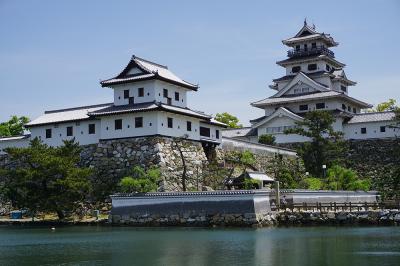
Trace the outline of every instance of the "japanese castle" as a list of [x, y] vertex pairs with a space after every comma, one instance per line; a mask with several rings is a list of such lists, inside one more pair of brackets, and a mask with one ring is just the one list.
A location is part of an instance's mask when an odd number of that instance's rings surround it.
[[190, 83], [178, 77], [165, 66], [134, 56], [118, 76], [100, 82], [101, 86], [113, 89], [114, 93], [114, 102], [108, 103], [47, 111], [41, 116], [27, 124], [30, 134], [25, 136], [5, 138], [0, 139], [0, 150], [12, 146], [23, 147], [28, 145], [30, 140], [37, 137], [50, 146], [58, 146], [63, 144], [63, 140], [69, 140], [73, 138], [82, 145], [93, 144], [97, 143], [101, 140], [153, 136], [179, 137], [212, 145], [217, 145], [221, 143], [221, 130], [226, 125], [215, 120], [211, 116], [199, 111], [187, 108], [187, 93], [199, 90], [197, 85]]
[[257, 142], [260, 135], [267, 134], [274, 135], [277, 143], [305, 142], [307, 138], [293, 134], [284, 134], [285, 130], [296, 126], [296, 122], [302, 121], [305, 113], [316, 110], [326, 110], [332, 112], [336, 120], [333, 126], [335, 131], [344, 132], [344, 139], [361, 139], [394, 137], [400, 134], [400, 130], [389, 127], [395, 115], [391, 112], [364, 112], [362, 111], [373, 106], [358, 99], [349, 96], [349, 89], [357, 83], [349, 79], [344, 70], [345, 64], [337, 60], [334, 53], [330, 48], [338, 46], [337, 42], [328, 34], [319, 32], [305, 21], [304, 25], [296, 35], [281, 42], [291, 49], [286, 53], [288, 58], [277, 62], [277, 65], [285, 68], [286, 72], [284, 76], [273, 80], [269, 88], [276, 91], [271, 97], [253, 102], [252, 106], [264, 110], [264, 116], [251, 120], [251, 126], [246, 128], [229, 130], [223, 132], [224, 137], [239, 138]]

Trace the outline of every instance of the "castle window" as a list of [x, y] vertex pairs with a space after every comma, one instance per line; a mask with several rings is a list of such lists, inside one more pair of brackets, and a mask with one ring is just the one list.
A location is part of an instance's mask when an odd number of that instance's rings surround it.
[[316, 105], [316, 109], [325, 109], [325, 103], [317, 103]]
[[344, 92], [348, 91], [347, 90], [346, 86], [341, 85], [341, 90]]
[[216, 138], [219, 139], [220, 132], [218, 131], [220, 130], [216, 130]]
[[357, 113], [356, 108], [353, 108], [353, 113]]
[[295, 88], [294, 90], [294, 94], [297, 94], [301, 92], [302, 91], [298, 88]]
[[351, 108], [352, 107], [348, 106], [348, 111], [351, 112]]
[[300, 51], [300, 45], [296, 45], [295, 49], [297, 50], [295, 51]]
[[134, 104], [134, 97], [129, 97], [129, 104], [132, 105]]
[[46, 129], [45, 133], [46, 137], [47, 138], [51, 138], [52, 136], [52, 129]]
[[173, 118], [169, 118], [168, 116], [167, 120], [168, 128], [173, 128]]
[[167, 89], [163, 89], [163, 97], [168, 98], [168, 90]]
[[308, 45], [306, 44], [304, 44], [304, 50], [307, 51], [308, 51]]
[[200, 136], [209, 137], [210, 137], [210, 128], [202, 127], [200, 127]]
[[69, 126], [65, 129], [67, 129], [67, 136], [73, 136], [73, 127], [71, 126]]
[[386, 127], [384, 126], [380, 126], [380, 132], [384, 133], [385, 131], [386, 133]]
[[138, 97], [143, 97], [144, 95], [144, 88], [142, 87], [143, 88], [138, 88]]
[[365, 128], [361, 128], [361, 134], [366, 134], [367, 133], [367, 129]]
[[179, 92], [175, 92], [175, 101], [179, 101]]
[[129, 90], [124, 90], [124, 99], [128, 99], [129, 97]]
[[326, 65], [326, 70], [329, 71], [331, 70], [331, 68], [327, 63]]
[[316, 43], [312, 43], [312, 49], [316, 49], [317, 48]]
[[317, 64], [309, 64], [308, 66], [308, 70], [311, 71], [318, 69], [317, 68]]
[[135, 128], [139, 128], [143, 127], [143, 117], [135, 117]]
[[293, 67], [292, 68], [292, 73], [296, 73], [300, 71], [301, 70], [301, 66], [295, 66]]
[[88, 127], [88, 134], [95, 134], [95, 124], [89, 124]]
[[299, 105], [299, 110], [302, 111], [307, 111], [308, 109], [308, 105], [306, 104], [302, 105]]
[[187, 131], [192, 131], [192, 123], [189, 121], [187, 121]]
[[345, 110], [346, 110], [346, 105], [344, 104], [342, 104], [342, 109]]
[[115, 122], [115, 130], [122, 130], [122, 119], [116, 119]]

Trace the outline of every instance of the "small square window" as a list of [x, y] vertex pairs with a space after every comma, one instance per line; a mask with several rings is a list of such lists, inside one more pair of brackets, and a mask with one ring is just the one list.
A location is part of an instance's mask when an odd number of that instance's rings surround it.
[[317, 103], [316, 105], [316, 109], [325, 109], [325, 103]]
[[129, 90], [124, 90], [124, 99], [128, 99], [129, 97]]
[[356, 108], [353, 108], [353, 113], [357, 113], [357, 112]]
[[192, 123], [189, 121], [187, 121], [187, 131], [192, 131]]
[[219, 139], [220, 134], [219, 130], [216, 130], [216, 138]]
[[179, 92], [175, 92], [175, 101], [179, 101], [180, 96], [179, 98]]
[[361, 134], [366, 134], [367, 133], [367, 129], [365, 128], [361, 128]]
[[45, 136], [46, 134], [46, 138], [51, 138], [52, 136], [52, 129], [46, 129]]
[[301, 66], [295, 66], [293, 67], [292, 68], [292, 73], [295, 73], [300, 72], [301, 68]]
[[341, 85], [341, 89], [343, 92], [347, 92], [347, 90], [346, 86]]
[[163, 97], [168, 98], [168, 90], [167, 89], [163, 89]]
[[129, 104], [132, 105], [134, 104], [134, 97], [129, 97]]
[[384, 126], [380, 126], [380, 132], [384, 133], [385, 131], [386, 133], [386, 127]]
[[299, 108], [300, 111], [307, 111], [308, 109], [308, 105], [306, 104], [304, 105], [300, 105]]
[[135, 117], [135, 128], [142, 128], [143, 126], [143, 117]]
[[144, 88], [138, 88], [138, 97], [144, 97]]
[[312, 49], [316, 49], [317, 47], [316, 43], [312, 43]]
[[167, 120], [168, 128], [173, 128], [173, 118], [169, 118], [168, 116]]
[[309, 64], [308, 66], [308, 70], [311, 71], [318, 69], [317, 68], [317, 64]]
[[89, 124], [88, 127], [88, 134], [95, 134], [95, 124]]
[[115, 122], [115, 130], [122, 130], [122, 119], [116, 119]]
[[344, 104], [342, 104], [342, 109], [345, 110], [346, 110], [346, 105]]
[[327, 63], [326, 65], [326, 70], [329, 71], [331, 70], [331, 68]]
[[67, 129], [67, 136], [73, 136], [73, 127], [72, 126], [68, 126]]

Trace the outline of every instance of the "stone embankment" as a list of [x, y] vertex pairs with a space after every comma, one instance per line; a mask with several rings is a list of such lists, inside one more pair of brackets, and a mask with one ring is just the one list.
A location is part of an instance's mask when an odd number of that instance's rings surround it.
[[206, 227], [221, 226], [244, 227], [284, 226], [330, 225], [400, 225], [400, 210], [369, 210], [371, 211], [347, 212], [349, 211], [335, 212], [318, 212], [312, 211], [298, 212], [284, 211], [268, 214], [256, 214], [252, 213], [240, 214], [225, 214], [225, 213], [210, 215], [192, 215], [188, 214], [180, 216], [175, 214], [171, 215], [151, 215], [147, 214], [143, 215], [111, 215], [108, 221], [114, 225], [145, 226], [153, 227], [160, 226], [181, 226], [186, 227], [197, 226]]

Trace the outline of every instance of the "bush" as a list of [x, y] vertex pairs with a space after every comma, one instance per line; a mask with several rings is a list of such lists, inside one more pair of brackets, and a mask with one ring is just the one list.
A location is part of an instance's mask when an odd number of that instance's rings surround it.
[[159, 181], [161, 176], [161, 173], [159, 169], [154, 167], [150, 168], [146, 171], [140, 166], [135, 166], [132, 170], [131, 176], [123, 177], [119, 183], [120, 191], [124, 193], [138, 192], [143, 193], [156, 191], [158, 186]]
[[267, 145], [273, 145], [275, 144], [275, 140], [276, 140], [275, 136], [268, 134], [264, 134], [260, 136], [258, 140], [259, 143]]
[[326, 188], [332, 190], [364, 190], [366, 191], [370, 189], [370, 182], [368, 179], [362, 180], [358, 178], [356, 172], [350, 169], [347, 169], [337, 165], [335, 165], [329, 169], [328, 168], [327, 175], [327, 181]]
[[244, 189], [255, 189], [259, 188], [259, 181], [249, 178], [245, 178], [243, 183], [244, 185]]
[[321, 179], [317, 178], [309, 177], [311, 178], [307, 178], [301, 181], [300, 186], [301, 188], [313, 190], [319, 190], [323, 189], [324, 185], [324, 183]]

